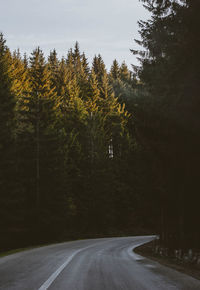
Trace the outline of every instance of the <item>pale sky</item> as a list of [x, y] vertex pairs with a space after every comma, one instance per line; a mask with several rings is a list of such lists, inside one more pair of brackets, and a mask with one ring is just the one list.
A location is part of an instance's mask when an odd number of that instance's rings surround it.
[[35, 47], [40, 46], [47, 57], [51, 49], [56, 49], [59, 57], [66, 56], [68, 49], [74, 46], [75, 41], [79, 42], [81, 51], [84, 51], [90, 62], [95, 54], [101, 54], [108, 69], [115, 58], [121, 63], [124, 59], [130, 68], [132, 64], [137, 64], [136, 58], [130, 53], [130, 48], [137, 48], [134, 38], [139, 38], [137, 21], [141, 19], [146, 20], [149, 16], [148, 12], [143, 8], [142, 3], [137, 0], [0, 0], [1, 13], [0, 24], [0, 29], [7, 41], [8, 47], [12, 50], [19, 48], [22, 53], [27, 52], [29, 55]]

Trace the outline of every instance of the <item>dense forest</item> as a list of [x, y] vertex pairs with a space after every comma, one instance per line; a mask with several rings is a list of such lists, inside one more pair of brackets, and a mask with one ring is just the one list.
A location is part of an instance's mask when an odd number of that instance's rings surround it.
[[200, 218], [199, 205], [200, 201], [199, 192], [200, 136], [200, 59], [198, 55], [200, 48], [200, 35], [199, 31], [200, 23], [199, 13], [200, 1], [196, 0], [142, 0], [146, 8], [150, 11], [152, 16], [149, 21], [139, 21], [141, 40], [135, 41], [144, 48], [140, 51], [132, 50], [138, 56], [141, 66], [135, 68], [143, 92], [137, 99], [138, 107], [134, 110], [139, 144], [143, 144], [151, 158], [154, 180], [154, 192], [151, 199], [154, 204], [157, 198], [160, 214], [160, 233], [163, 242], [169, 246], [185, 248], [190, 247], [199, 248], [200, 238], [199, 222]]
[[200, 218], [199, 204], [200, 124], [199, 108], [200, 76], [200, 65], [198, 55], [200, 50], [199, 15], [200, 2], [193, 0], [172, 1], [174, 0], [141, 0], [152, 15], [151, 20], [138, 22], [141, 39], [135, 41], [144, 49], [139, 51], [132, 49], [132, 53], [138, 55], [140, 66], [133, 66], [133, 73], [129, 70], [125, 62], [121, 64], [114, 60], [109, 72], [106, 68], [101, 55], [95, 56], [90, 66], [85, 54], [81, 52], [78, 43], [59, 60], [55, 48], [46, 59], [40, 47], [34, 50], [29, 58], [18, 51], [11, 52], [2, 33], [0, 37], [0, 173], [0, 249], [78, 238], [155, 233], [160, 234], [161, 240], [170, 247], [199, 247], [200, 231], [198, 225]]
[[131, 118], [125, 107], [117, 98], [114, 93], [113, 86], [127, 87], [132, 88], [134, 79], [124, 62], [120, 67], [115, 60], [111, 70], [108, 74], [104, 63], [100, 55], [94, 57], [92, 67], [89, 67], [85, 54], [80, 52], [78, 43], [76, 43], [74, 49], [70, 49], [66, 57], [58, 61], [56, 50], [52, 51], [46, 61], [41, 48], [36, 48], [29, 58], [21, 56], [19, 51], [11, 53], [6, 44], [2, 34], [0, 42], [1, 63], [0, 80], [1, 108], [1, 197], [1, 241], [4, 245], [20, 243], [28, 243], [71, 238], [92, 237], [98, 235], [116, 234], [124, 230], [124, 225], [130, 226], [135, 205], [131, 183], [129, 154], [133, 146], [128, 127]]

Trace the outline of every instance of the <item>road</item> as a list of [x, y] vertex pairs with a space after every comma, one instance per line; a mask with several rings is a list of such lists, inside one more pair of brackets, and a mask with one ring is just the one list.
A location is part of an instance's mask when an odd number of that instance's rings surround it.
[[0, 258], [0, 290], [43, 290], [47, 289], [52, 290], [116, 290], [167, 290], [174, 289], [190, 290], [200, 289], [200, 281], [150, 260], [133, 253], [132, 249], [139, 245], [152, 240], [153, 236], [146, 236], [142, 237], [110, 238], [101, 239], [84, 240], [51, 245], [22, 252]]

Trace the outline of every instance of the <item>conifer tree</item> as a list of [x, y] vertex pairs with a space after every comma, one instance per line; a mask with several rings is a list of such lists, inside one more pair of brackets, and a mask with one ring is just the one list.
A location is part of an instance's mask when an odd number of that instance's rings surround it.
[[0, 124], [1, 128], [1, 150], [5, 149], [6, 143], [9, 142], [11, 134], [11, 127], [13, 119], [14, 109], [15, 103], [14, 99], [14, 95], [12, 91], [12, 61], [10, 52], [5, 43], [6, 43], [5, 38], [4, 40], [3, 34], [0, 34], [0, 78], [1, 76], [0, 83], [0, 116], [1, 120]]
[[24, 92], [27, 92], [29, 88], [29, 84], [28, 71], [25, 63], [22, 61], [21, 56], [19, 50], [18, 51], [14, 51], [12, 58], [12, 67], [11, 65], [12, 73], [12, 89], [13, 93], [17, 99], [20, 99]]
[[110, 75], [111, 79], [115, 80], [118, 79], [120, 74], [120, 70], [119, 65], [116, 59], [113, 61], [113, 63], [110, 70]]
[[94, 113], [100, 110], [101, 110], [99, 100], [100, 102], [100, 91], [98, 87], [98, 83], [96, 75], [93, 69], [92, 70], [90, 76], [89, 83], [90, 87], [89, 89], [88, 98], [86, 104], [87, 107], [89, 111], [89, 113]]
[[28, 58], [26, 53], [24, 53], [23, 57], [23, 61], [22, 59], [25, 69], [29, 68], [28, 67], [28, 63], [29, 64]]
[[82, 62], [81, 61], [81, 65], [79, 73], [78, 72], [76, 79], [77, 77], [77, 82], [80, 89], [80, 98], [84, 100], [86, 100], [87, 96], [89, 92], [89, 74], [87, 74]]
[[85, 54], [81, 54], [80, 51], [78, 42], [76, 42], [75, 45], [74, 50], [71, 49], [68, 54], [67, 61], [68, 70], [71, 74], [71, 79], [77, 78], [76, 79], [76, 80], [80, 90], [80, 96], [82, 99], [86, 99], [88, 92], [88, 85], [89, 69], [86, 57], [85, 58]]
[[102, 58], [100, 54], [97, 57], [96, 54], [93, 60], [92, 67], [97, 77], [97, 78], [99, 85], [100, 86], [102, 82], [102, 78], [106, 71], [105, 65]]
[[66, 63], [64, 58], [62, 58], [59, 64], [58, 69], [57, 80], [56, 89], [58, 97], [57, 99], [61, 98], [66, 95], [67, 91], [67, 86], [68, 82], [72, 79], [72, 75], [71, 77], [72, 72], [69, 71], [69, 68]]
[[3, 34], [0, 34], [0, 158], [1, 162], [0, 169], [0, 194], [1, 212], [0, 225], [2, 232], [3, 229], [7, 232], [8, 225], [9, 227], [13, 221], [12, 216], [9, 216], [9, 214], [13, 209], [12, 204], [12, 191], [15, 185], [12, 176], [14, 176], [14, 147], [13, 128], [14, 120], [15, 98], [12, 89], [13, 82], [12, 81], [12, 60], [10, 52], [6, 44]]
[[[194, 204], [199, 202], [199, 198], [194, 194], [192, 198], [188, 192], [196, 192], [199, 187], [199, 182], [194, 172], [198, 172], [199, 157], [199, 126], [200, 122], [199, 117], [199, 95], [200, 87], [198, 79], [200, 64], [199, 59], [197, 56], [200, 48], [199, 41], [199, 32], [197, 28], [200, 24], [200, 19], [198, 13], [200, 6], [200, 1], [147, 0], [143, 0], [146, 8], [151, 12], [152, 16], [149, 21], [139, 21], [141, 40], [136, 42], [144, 48], [138, 51], [132, 50], [133, 54], [138, 54], [141, 66], [137, 71], [137, 76], [140, 80], [142, 84], [143, 98], [138, 99], [138, 109], [135, 107], [135, 115], [138, 119], [137, 122], [140, 129], [140, 134], [143, 139], [143, 144], [147, 145], [156, 158], [154, 160], [156, 169], [160, 174], [159, 188], [162, 188], [157, 193], [157, 198], [160, 204], [160, 229], [163, 242], [169, 245], [170, 236], [175, 232], [176, 236], [171, 243], [176, 247], [185, 247], [191, 244], [191, 238], [193, 235], [197, 236], [197, 228], [190, 229], [197, 219], [193, 214], [195, 208]], [[188, 170], [189, 167], [193, 169], [191, 175]], [[182, 141], [188, 139], [188, 135], [190, 140], [186, 143]], [[195, 201], [192, 206], [191, 200]], [[172, 160], [176, 160], [175, 164]]]
[[[31, 90], [27, 104], [27, 130], [26, 135], [29, 135], [28, 139], [32, 141], [31, 145], [33, 154], [30, 159], [32, 170], [29, 177], [35, 182], [31, 182], [32, 186], [32, 199], [36, 206], [37, 214], [38, 218], [41, 218], [42, 211], [44, 211], [46, 207], [49, 211], [52, 206], [55, 190], [57, 173], [54, 168], [57, 168], [56, 162], [58, 152], [57, 149], [57, 142], [54, 127], [54, 119], [55, 117], [54, 106], [56, 95], [55, 88], [51, 87], [50, 73], [42, 52], [40, 48], [34, 50], [30, 59], [30, 86]], [[46, 186], [49, 181], [49, 187]], [[32, 173], [35, 178], [31, 177]], [[47, 221], [49, 216], [46, 216]]]
[[125, 62], [123, 62], [120, 67], [119, 70], [119, 76], [122, 81], [128, 83], [130, 83], [131, 77], [131, 73], [128, 68]]
[[114, 96], [113, 90], [112, 87], [109, 82], [108, 75], [105, 71], [103, 75], [102, 75], [101, 92], [101, 97], [103, 101], [103, 109], [105, 112], [109, 112], [113, 110], [113, 107], [114, 109], [117, 103], [117, 99]]
[[127, 105], [132, 99], [134, 94], [135, 94], [134, 90], [136, 86], [137, 82], [133, 75], [129, 70], [125, 62], [123, 62], [118, 68], [118, 78], [114, 78], [110, 76], [110, 83], [113, 89], [115, 95], [118, 99], [118, 100], [122, 105], [125, 101]]
[[74, 50], [72, 52], [73, 64], [75, 73], [78, 74], [80, 72], [81, 66], [81, 59], [82, 57], [80, 51], [79, 44], [80, 43], [76, 42], [74, 48]]
[[86, 57], [84, 52], [82, 55], [82, 66], [86, 75], [89, 75], [90, 70], [87, 58]]
[[68, 52], [66, 60], [67, 67], [68, 71], [70, 74], [70, 78], [71, 80], [74, 76], [75, 74], [74, 65], [73, 54], [72, 47]]
[[27, 98], [27, 96], [30, 91], [30, 81], [28, 71], [28, 64], [26, 59], [25, 62], [21, 59], [21, 56], [19, 51], [13, 53], [12, 60], [12, 86], [11, 90], [15, 96], [16, 105], [15, 110], [15, 131], [16, 139], [18, 134], [23, 129], [25, 125], [24, 120], [24, 110], [26, 106]]
[[51, 86], [52, 88], [56, 88], [57, 86], [58, 70], [59, 66], [59, 62], [57, 57], [57, 53], [55, 49], [54, 49], [50, 54], [48, 58], [48, 63], [51, 79]]
[[10, 52], [5, 43], [6, 43], [5, 38], [4, 40], [3, 34], [0, 34], [0, 126], [1, 136], [0, 147], [1, 157], [3, 158], [4, 153], [3, 153], [7, 148], [11, 140], [12, 132], [12, 128], [14, 116], [14, 112], [15, 102], [14, 95], [12, 89], [13, 82], [12, 81], [12, 60]]

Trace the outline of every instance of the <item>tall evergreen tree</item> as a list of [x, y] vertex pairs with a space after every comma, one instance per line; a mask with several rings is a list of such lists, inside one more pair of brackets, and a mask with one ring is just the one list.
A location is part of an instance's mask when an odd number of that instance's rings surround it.
[[[32, 170], [27, 170], [26, 188], [29, 193], [28, 200], [32, 202], [31, 210], [32, 216], [30, 214], [31, 222], [35, 228], [37, 226], [39, 231], [46, 223], [47, 231], [51, 231], [51, 224], [50, 213], [51, 211], [59, 213], [59, 209], [56, 209], [57, 203], [54, 203], [59, 196], [56, 197], [56, 184], [58, 181], [58, 174], [57, 169], [59, 157], [58, 146], [56, 137], [56, 133], [54, 129], [54, 119], [55, 117], [54, 106], [56, 95], [55, 88], [52, 88], [51, 77], [50, 79], [51, 73], [49, 71], [42, 52], [39, 47], [33, 51], [30, 61], [30, 68], [29, 72], [30, 80], [30, 92], [24, 100], [25, 104], [24, 109], [26, 116], [26, 126], [21, 137], [21, 147], [24, 148], [24, 141], [26, 144], [26, 148], [30, 152], [24, 151], [29, 155], [23, 154], [26, 155], [22, 159], [23, 164], [29, 167]], [[39, 222], [40, 219], [44, 219], [44, 223]], [[37, 222], [35, 225], [35, 218]], [[56, 224], [54, 228], [56, 230]]]
[[105, 65], [102, 58], [100, 54], [97, 57], [96, 54], [93, 60], [92, 67], [97, 77], [97, 79], [100, 86], [102, 82], [102, 77], [106, 71]]
[[[135, 114], [143, 141], [152, 150], [150, 154], [154, 154], [160, 176], [162, 187], [159, 183], [160, 193], [159, 200], [161, 205], [160, 222], [162, 237], [165, 243], [171, 244], [181, 247], [186, 247], [195, 231], [191, 226], [197, 217], [193, 214], [194, 206], [191, 201], [191, 194], [189, 197], [188, 192], [196, 192], [195, 188], [199, 187], [196, 174], [198, 161], [196, 162], [194, 156], [199, 156], [198, 152], [199, 142], [200, 138], [196, 136], [200, 126], [199, 113], [199, 82], [197, 81], [200, 67], [199, 60], [196, 56], [199, 49], [199, 33], [197, 29], [199, 25], [199, 18], [197, 14], [200, 5], [199, 1], [179, 1], [163, 0], [156, 1], [144, 0], [145, 7], [152, 13], [152, 18], [147, 21], [139, 21], [141, 40], [136, 42], [143, 47], [144, 51], [137, 51], [133, 50], [133, 53], [138, 54], [141, 66], [138, 72], [138, 76], [143, 84], [143, 89], [147, 92], [138, 102], [138, 107], [135, 107]], [[178, 232], [177, 238], [170, 242], [170, 236], [174, 236]], [[193, 168], [193, 173], [190, 174], [186, 168]], [[198, 198], [194, 193], [192, 199], [197, 202]], [[195, 52], [197, 53], [191, 53], [191, 46]], [[182, 142], [187, 138], [189, 142]], [[197, 234], [199, 239], [200, 233]]]
[[119, 65], [116, 59], [113, 61], [113, 63], [110, 70], [110, 75], [113, 80], [115, 80], [119, 78], [120, 68], [119, 70]]
[[57, 56], [57, 53], [55, 49], [54, 50], [50, 52], [50, 54], [48, 58], [48, 63], [51, 79], [51, 84], [52, 82], [51, 86], [52, 88], [56, 88], [57, 86], [58, 73], [59, 63]]
[[14, 222], [13, 215], [14, 217], [13, 207], [14, 203], [12, 190], [15, 186], [14, 179], [15, 181], [14, 174], [14, 156], [15, 147], [13, 146], [14, 142], [13, 130], [14, 120], [15, 98], [12, 89], [13, 85], [12, 74], [12, 61], [11, 54], [6, 44], [3, 34], [0, 34], [0, 158], [1, 162], [0, 169], [0, 204], [1, 202], [0, 220], [1, 236], [7, 235]]
[[7, 143], [10, 139], [11, 138], [12, 124], [15, 104], [14, 95], [12, 91], [12, 60], [10, 52], [5, 43], [6, 43], [5, 38], [4, 40], [3, 34], [0, 34], [0, 78], [1, 76], [0, 85], [0, 89], [1, 105], [0, 110], [1, 122], [1, 150], [4, 150], [8, 144]]
[[119, 76], [122, 81], [128, 83], [131, 81], [131, 73], [127, 66], [125, 62], [123, 62], [120, 67], [119, 70]]
[[89, 111], [89, 113], [94, 113], [101, 109], [100, 106], [100, 91], [98, 87], [98, 83], [96, 75], [93, 69], [92, 70], [90, 75], [89, 84], [90, 86], [89, 90], [88, 97], [86, 104], [87, 107]]

